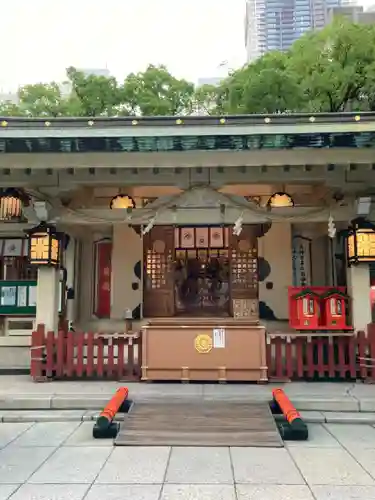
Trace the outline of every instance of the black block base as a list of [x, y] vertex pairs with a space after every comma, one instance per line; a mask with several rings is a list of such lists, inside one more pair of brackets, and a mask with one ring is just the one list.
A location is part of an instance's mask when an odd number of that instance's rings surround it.
[[277, 415], [282, 414], [282, 410], [280, 408], [279, 404], [273, 398], [269, 403], [269, 404], [272, 414], [276, 414]]
[[124, 400], [119, 409], [118, 412], [127, 413], [129, 412], [132, 405], [133, 405], [133, 401], [128, 399]]
[[98, 426], [95, 422], [95, 424], [93, 428], [93, 437], [96, 439], [103, 439], [116, 438], [118, 434], [120, 428], [120, 424], [117, 422], [113, 422], [106, 428]]
[[303, 441], [308, 439], [308, 429], [306, 424], [300, 419], [295, 419], [291, 424], [284, 422], [278, 423], [278, 426], [281, 437], [285, 440], [298, 441]]

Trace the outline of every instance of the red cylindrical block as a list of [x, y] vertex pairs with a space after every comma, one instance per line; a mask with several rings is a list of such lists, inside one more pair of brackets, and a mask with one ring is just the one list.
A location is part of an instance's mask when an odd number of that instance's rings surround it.
[[301, 419], [301, 415], [300, 415], [282, 389], [274, 389], [272, 393], [275, 401], [276, 401], [288, 422], [290, 424], [297, 419]]
[[120, 387], [112, 398], [108, 403], [100, 414], [97, 420], [97, 425], [100, 427], [108, 427], [111, 423], [119, 409], [123, 403], [128, 397], [129, 392], [127, 387]]

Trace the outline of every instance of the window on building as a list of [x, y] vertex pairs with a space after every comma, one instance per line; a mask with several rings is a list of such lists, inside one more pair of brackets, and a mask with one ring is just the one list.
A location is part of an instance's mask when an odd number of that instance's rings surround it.
[[28, 240], [21, 238], [15, 239], [0, 239], [0, 280], [37, 280], [37, 270], [34, 266], [29, 266], [27, 256], [27, 248]]

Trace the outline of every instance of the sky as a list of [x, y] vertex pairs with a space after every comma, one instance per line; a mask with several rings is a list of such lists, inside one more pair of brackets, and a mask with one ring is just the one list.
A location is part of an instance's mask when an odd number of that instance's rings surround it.
[[166, 65], [173, 74], [195, 82], [202, 77], [224, 76], [230, 69], [241, 66], [245, 61], [244, 20], [246, 0], [1, 0], [1, 26], [2, 44], [0, 86], [1, 91], [11, 91], [24, 84], [51, 81], [65, 81], [65, 67], [74, 66], [80, 68], [108, 68], [112, 74], [121, 80], [129, 73], [143, 70], [149, 63]]
[[[2, 42], [0, 82], [0, 92], [14, 91], [22, 84], [53, 81], [62, 82], [66, 80], [65, 69], [70, 66], [81, 68], [108, 68], [112, 74], [121, 81], [130, 72], [142, 71], [149, 63], [166, 65], [175, 76], [185, 78], [196, 83], [199, 78], [225, 76], [229, 70], [241, 66], [245, 61], [244, 21], [246, 0], [2, 0], [0, 13]], [[375, 4], [375, 0], [358, 0], [366, 7]]]

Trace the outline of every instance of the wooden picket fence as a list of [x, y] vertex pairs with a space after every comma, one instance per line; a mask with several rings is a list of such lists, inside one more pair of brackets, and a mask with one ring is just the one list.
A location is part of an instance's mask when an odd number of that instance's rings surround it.
[[31, 375], [34, 381], [41, 381], [49, 379], [93, 379], [124, 380], [129, 381], [140, 380], [141, 374], [141, 338], [140, 333], [103, 334], [91, 332], [69, 332], [62, 330], [57, 333], [45, 331], [44, 325], [38, 325], [37, 330], [32, 333], [31, 360]]
[[375, 380], [375, 335], [369, 330], [367, 335], [361, 330], [355, 335], [311, 335], [297, 334], [293, 335], [267, 334], [267, 356], [268, 376], [270, 380], [280, 381], [289, 380], [305, 380], [318, 381], [351, 380], [360, 379], [370, 382]]
[[[89, 332], [69, 332], [62, 330], [57, 333], [45, 331], [44, 325], [38, 325], [37, 329], [32, 335], [31, 360], [31, 375], [34, 381], [53, 379], [98, 379], [136, 381], [141, 379], [142, 355], [141, 333], [104, 334]], [[270, 381], [303, 380], [319, 381], [352, 380], [359, 379], [369, 382], [375, 381], [375, 325], [369, 325], [368, 332], [359, 332], [355, 335], [341, 334], [343, 335], [267, 334], [267, 356], [268, 376]]]

